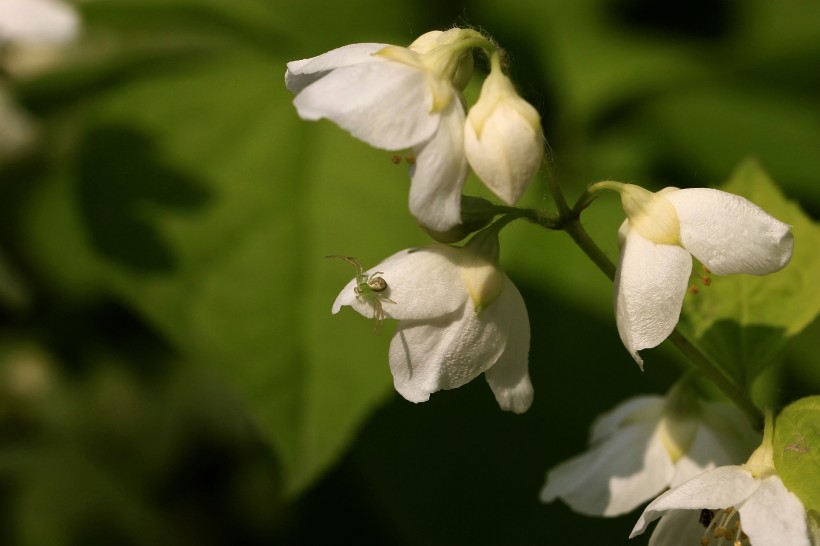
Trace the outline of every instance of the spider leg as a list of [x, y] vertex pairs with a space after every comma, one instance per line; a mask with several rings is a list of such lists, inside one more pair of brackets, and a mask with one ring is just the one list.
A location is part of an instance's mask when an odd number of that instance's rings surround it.
[[377, 335], [381, 334], [381, 329], [384, 319], [384, 315], [383, 308], [381, 304], [381, 300], [377, 299], [372, 301], [373, 305], [374, 312], [373, 316], [375, 323], [373, 333]]
[[355, 257], [338, 255], [330, 255], [325, 258], [338, 258], [343, 260], [349, 263], [355, 267], [357, 272], [356, 271], [357, 284], [361, 284], [365, 279], [363, 266], [361, 264]]

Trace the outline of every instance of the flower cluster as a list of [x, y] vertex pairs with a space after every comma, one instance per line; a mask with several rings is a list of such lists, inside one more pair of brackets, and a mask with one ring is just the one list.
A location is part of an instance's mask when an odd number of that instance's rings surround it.
[[[376, 43], [351, 44], [312, 58], [288, 63], [285, 79], [299, 116], [308, 120], [328, 119], [370, 145], [387, 150], [411, 150], [409, 210], [438, 242], [454, 243], [473, 235], [463, 246], [437, 245], [400, 251], [367, 270], [353, 257], [335, 255], [356, 267], [356, 276], [342, 289], [332, 307], [334, 315], [345, 305], [374, 320], [377, 333], [386, 319], [398, 320], [390, 345], [389, 362], [396, 390], [410, 402], [424, 402], [436, 391], [460, 387], [483, 373], [501, 408], [521, 414], [531, 406], [534, 391], [528, 374], [530, 327], [524, 299], [499, 264], [499, 231], [509, 222], [522, 217], [548, 229], [563, 229], [577, 236], [579, 214], [597, 191], [608, 190], [619, 192], [626, 217], [619, 231], [620, 256], [614, 276], [614, 302], [617, 328], [624, 346], [642, 368], [641, 350], [657, 346], [671, 334], [678, 323], [695, 257], [712, 273], [766, 275], [784, 268], [791, 259], [794, 243], [790, 227], [742, 197], [716, 190], [667, 188], [655, 193], [631, 184], [608, 181], [594, 183], [572, 211], [558, 190], [551, 186], [559, 210], [558, 217], [509, 206], [516, 204], [542, 164], [544, 144], [539, 115], [518, 93], [503, 69], [505, 55], [492, 40], [472, 29], [427, 32], [407, 47]], [[747, 415], [725, 403], [700, 400], [687, 377], [664, 396], [641, 396], [623, 402], [593, 424], [589, 451], [550, 469], [540, 497], [545, 503], [560, 498], [579, 513], [600, 516], [622, 515], [653, 499], [632, 532], [640, 535], [651, 521], [664, 515], [649, 544], [719, 543], [808, 545], [805, 508], [778, 477], [771, 455], [771, 416], [761, 445], [743, 465], [737, 466], [761, 440], [747, 418], [758, 411], [749, 399], [734, 399]], [[490, 67], [475, 105], [468, 106], [462, 93], [472, 77], [475, 51], [484, 53]], [[461, 195], [469, 169], [506, 205], [497, 205]], [[715, 382], [732, 398], [731, 380]]]
[[[410, 167], [411, 183], [409, 209], [422, 225], [436, 231], [446, 231], [461, 222], [461, 191], [471, 166], [483, 182], [501, 199], [510, 205], [517, 202], [538, 169], [543, 155], [543, 137], [538, 112], [519, 96], [501, 66], [501, 54], [492, 42], [475, 30], [455, 28], [444, 32], [436, 31], [425, 33], [408, 47], [374, 43], [348, 45], [313, 58], [288, 63], [285, 79], [289, 89], [296, 94], [294, 103], [300, 116], [307, 120], [330, 119], [359, 139], [375, 147], [390, 150], [412, 149], [414, 158]], [[483, 48], [491, 57], [491, 71], [483, 85], [479, 100], [466, 115], [462, 92], [473, 74], [473, 48]]]
[[627, 513], [656, 496], [669, 486], [674, 487], [708, 469], [737, 461], [748, 455], [758, 437], [743, 414], [732, 406], [719, 402], [701, 403], [686, 384], [678, 384], [665, 396], [641, 396], [625, 401], [596, 421], [592, 428], [589, 451], [565, 462], [549, 471], [541, 496], [542, 502], [550, 502], [560, 497], [577, 512], [589, 515], [612, 517]]
[[[294, 104], [302, 119], [317, 120], [326, 117], [369, 145], [388, 150], [412, 149], [409, 209], [422, 226], [446, 239], [448, 231], [462, 224], [462, 189], [470, 168], [506, 204], [516, 204], [538, 169], [543, 155], [543, 137], [538, 112], [519, 96], [502, 67], [502, 53], [493, 42], [475, 30], [456, 28], [443, 32], [435, 31], [424, 34], [407, 47], [374, 43], [348, 45], [313, 58], [288, 63], [285, 79], [287, 87], [296, 94]], [[367, 274], [354, 258], [343, 258], [357, 266], [357, 276], [342, 291], [333, 306], [334, 314], [345, 304], [377, 320], [377, 331], [384, 317], [400, 321], [391, 342], [389, 362], [397, 391], [412, 402], [426, 401], [432, 392], [461, 386], [483, 372], [501, 408], [518, 413], [528, 410], [534, 395], [528, 374], [529, 322], [522, 296], [498, 264], [498, 227], [490, 227], [463, 247], [438, 246], [403, 251], [381, 262]], [[483, 83], [479, 99], [467, 113], [462, 92], [473, 75], [473, 50], [482, 49], [490, 60], [490, 72]], [[484, 228], [495, 213], [478, 222]]]
[[722, 466], [702, 473], [662, 494], [647, 506], [631, 533], [630, 538], [643, 533], [651, 521], [662, 518], [654, 532], [649, 544], [701, 544], [705, 546], [726, 543], [736, 545], [775, 546], [810, 546], [806, 509], [798, 497], [785, 487], [774, 466], [772, 438], [773, 425], [770, 413], [767, 418], [763, 441], [745, 464]]

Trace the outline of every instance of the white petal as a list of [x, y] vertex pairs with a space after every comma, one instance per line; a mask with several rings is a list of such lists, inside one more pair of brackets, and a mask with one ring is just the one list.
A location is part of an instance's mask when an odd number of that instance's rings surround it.
[[749, 536], [751, 543], [757, 546], [810, 546], [804, 506], [796, 496], [787, 490], [778, 476], [774, 475], [761, 480], [760, 488], [739, 508], [741, 524], [744, 532]]
[[428, 400], [431, 393], [444, 389], [451, 389], [464, 385], [494, 364], [505, 348], [505, 338], [500, 325], [488, 319], [489, 315], [475, 313], [468, 297], [464, 307], [448, 316], [428, 321], [401, 321], [390, 344], [390, 365], [396, 390], [409, 401], [420, 402]]
[[512, 411], [519, 414], [525, 412], [531, 405], [533, 398], [533, 389], [528, 372], [528, 358], [530, 343], [530, 325], [524, 300], [511, 280], [505, 276], [505, 283], [502, 293], [496, 301], [482, 312], [488, 314], [488, 318], [501, 325], [507, 337], [505, 349], [494, 365], [485, 372], [485, 376], [501, 408], [506, 411]]
[[0, 45], [6, 41], [22, 42], [32, 44], [56, 44], [65, 42], [73, 38], [78, 32], [80, 24], [79, 18], [74, 8], [67, 4], [53, 0], [2, 0], [0, 4]]
[[454, 98], [442, 113], [440, 126], [431, 139], [415, 149], [415, 164], [411, 170], [411, 184], [409, 202], [410, 211], [422, 225], [437, 231], [445, 231], [461, 223], [460, 205], [461, 199], [461, 191], [468, 173], [468, 165], [463, 147], [463, 127], [465, 119], [464, 111], [460, 101]]
[[388, 44], [372, 43], [359, 43], [345, 46], [335, 49], [321, 55], [311, 58], [288, 62], [285, 78], [285, 82], [288, 89], [296, 95], [303, 89], [332, 70], [370, 62], [381, 62], [385, 60], [372, 55], [385, 48]]
[[431, 113], [433, 98], [427, 74], [419, 68], [376, 56], [365, 62], [341, 67], [325, 73], [319, 78], [303, 86], [305, 82], [291, 79], [292, 85], [299, 90], [294, 102], [300, 116], [306, 120], [330, 119], [355, 137], [377, 148], [393, 150], [408, 148], [423, 142], [431, 137], [439, 124], [440, 113]]
[[581, 455], [565, 462], [550, 470], [547, 477], [547, 482], [541, 493], [541, 501], [548, 502], [560, 497], [575, 511], [583, 514], [601, 516], [614, 516], [628, 512], [652, 497], [665, 488], [672, 473], [672, 465], [661, 443], [652, 440], [655, 430], [653, 423], [639, 423], [625, 428]]
[[[460, 276], [456, 263], [460, 250], [443, 246], [403, 250], [393, 255], [377, 265], [365, 271], [365, 275], [378, 273], [387, 283], [389, 288], [380, 294], [393, 302], [383, 301], [382, 305], [385, 317], [397, 319], [429, 319], [444, 316], [462, 307], [468, 297]], [[354, 278], [342, 290], [334, 303], [332, 310], [334, 314], [344, 305], [349, 305], [362, 315], [370, 318], [373, 314], [373, 307], [361, 298], [357, 298], [354, 290], [356, 283]]]
[[665, 515], [658, 523], [649, 540], [649, 546], [691, 546], [700, 544], [700, 540], [703, 536], [704, 532], [704, 527], [699, 523], [700, 510], [676, 510]]
[[774, 272], [784, 267], [791, 258], [794, 241], [789, 226], [779, 221], [754, 204], [743, 197], [713, 189], [697, 188], [679, 190], [665, 195], [676, 209], [680, 221], [681, 239], [682, 245], [713, 272], [719, 275], [737, 273], [761, 275]]
[[639, 421], [651, 421], [657, 423], [661, 417], [665, 403], [665, 397], [658, 395], [645, 395], [631, 398], [623, 402], [608, 412], [597, 417], [592, 426], [589, 443], [594, 444], [609, 435], [617, 432], [621, 427], [625, 426], [624, 420], [630, 418], [631, 423], [635, 418], [635, 414], [640, 414]]
[[638, 471], [630, 475], [619, 473], [613, 475], [610, 481], [610, 492], [612, 497], [605, 515], [620, 515], [631, 511], [639, 505], [654, 497], [668, 486], [674, 474], [674, 467], [667, 450], [660, 440], [656, 432], [649, 440], [642, 461], [642, 466]]
[[702, 473], [679, 486], [664, 493], [648, 505], [631, 532], [630, 538], [642, 533], [649, 523], [662, 516], [668, 511], [678, 509], [693, 510], [726, 508], [732, 506], [739, 506], [754, 493], [759, 486], [759, 481], [752, 477], [751, 473], [740, 466], [723, 466]]
[[629, 230], [624, 241], [614, 283], [614, 300], [618, 330], [623, 343], [642, 368], [643, 362], [638, 354], [639, 350], [655, 347], [665, 340], [675, 327], [678, 321], [684, 296], [687, 288], [692, 265], [691, 257], [683, 248], [673, 245], [656, 244], [645, 239], [635, 230]]
[[358, 312], [366, 316], [373, 316], [373, 308], [361, 301], [357, 298], [354, 290], [356, 286], [356, 278], [354, 278], [344, 287], [338, 295], [332, 306], [331, 312], [334, 314], [338, 313], [342, 306], [351, 306]]

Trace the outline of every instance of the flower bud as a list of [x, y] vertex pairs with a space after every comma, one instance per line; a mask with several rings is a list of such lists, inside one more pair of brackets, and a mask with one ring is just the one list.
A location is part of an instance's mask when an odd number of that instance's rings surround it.
[[465, 126], [465, 152], [470, 165], [478, 176], [500, 199], [509, 204], [514, 204], [521, 196], [538, 169], [543, 156], [543, 136], [538, 111], [517, 94], [511, 82], [502, 72], [498, 61], [494, 61], [494, 68], [484, 82], [478, 102], [470, 109]]

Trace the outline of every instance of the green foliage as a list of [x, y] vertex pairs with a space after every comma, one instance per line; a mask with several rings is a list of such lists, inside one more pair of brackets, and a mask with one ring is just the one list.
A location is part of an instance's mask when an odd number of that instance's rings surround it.
[[780, 272], [765, 276], [737, 275], [722, 277], [709, 275], [712, 280], [709, 286], [700, 285], [698, 295], [687, 294], [681, 326], [691, 333], [698, 344], [720, 364], [742, 381], [750, 384], [758, 374], [776, 362], [787, 341], [805, 328], [820, 313], [820, 286], [814, 281], [820, 274], [820, 255], [815, 251], [820, 245], [820, 228], [793, 202], [787, 200], [755, 160], [747, 160], [740, 165], [728, 181], [720, 189], [746, 197], [780, 220], [790, 225], [796, 242], [792, 261]]
[[782, 410], [775, 421], [774, 438], [774, 463], [779, 475], [788, 489], [798, 496], [807, 510], [817, 513], [820, 509], [820, 490], [817, 486], [820, 481], [820, 395], [799, 399]]

